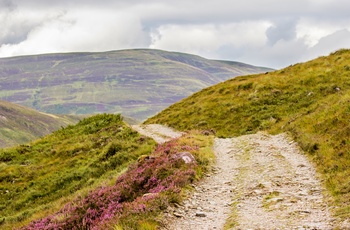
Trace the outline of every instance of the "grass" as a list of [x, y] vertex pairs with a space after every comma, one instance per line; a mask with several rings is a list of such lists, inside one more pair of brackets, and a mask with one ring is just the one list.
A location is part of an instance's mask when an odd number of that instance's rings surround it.
[[141, 155], [150, 154], [154, 149], [156, 144], [153, 140], [146, 138], [141, 138], [139, 134], [124, 124], [120, 115], [111, 115], [103, 114], [82, 120], [75, 126], [70, 126], [61, 129], [48, 136], [29, 144], [7, 149], [0, 150], [0, 203], [0, 214], [1, 228], [8, 229], [25, 224], [34, 219], [40, 218], [60, 209], [68, 201], [87, 194], [91, 190], [102, 184], [108, 185], [134, 161]]
[[278, 198], [280, 194], [280, 192], [276, 191], [274, 191], [269, 193], [263, 197], [263, 207], [268, 210], [271, 207], [269, 206], [273, 205], [280, 201], [278, 200], [273, 200], [274, 198]]
[[[210, 167], [215, 158], [211, 148], [213, 141], [213, 136], [204, 136], [196, 132], [191, 132], [180, 138], [156, 147], [156, 143], [151, 139], [141, 136], [126, 125], [120, 115], [102, 114], [81, 120], [77, 125], [63, 128], [41, 139], [26, 145], [0, 150], [0, 183], [0, 229], [156, 229], [162, 225], [162, 211], [172, 204], [181, 202], [184, 189], [188, 189], [190, 183], [203, 177]], [[188, 152], [194, 156], [196, 161], [187, 165], [178, 155], [183, 152]]]
[[[174, 203], [179, 203], [182, 198], [182, 191], [187, 188], [190, 183], [202, 177], [208, 170], [214, 160], [214, 156], [210, 147], [213, 142], [213, 137], [203, 136], [192, 131], [183, 137], [179, 138], [158, 146], [152, 154], [147, 156], [143, 155], [135, 162], [129, 165], [128, 170], [118, 177], [115, 183], [95, 188], [84, 194], [71, 199], [57, 211], [26, 224], [22, 229], [108, 229], [157, 229], [162, 225], [161, 217], [163, 210]], [[188, 152], [194, 156], [196, 161], [192, 163], [185, 163], [182, 159], [178, 157], [180, 152]]]
[[0, 118], [0, 148], [8, 147], [17, 145], [32, 141], [42, 136], [47, 135], [63, 126], [68, 126], [66, 125], [77, 123], [81, 119], [77, 116], [57, 115], [46, 114], [39, 112], [29, 108], [0, 100], [0, 109], [1, 113]]
[[273, 134], [284, 132], [290, 133], [300, 146], [315, 164], [323, 179], [324, 184], [333, 198], [331, 204], [335, 207], [335, 215], [344, 219], [350, 218], [350, 128], [349, 123], [350, 109], [349, 105], [350, 99], [350, 50], [342, 49], [325, 57], [321, 57], [311, 61], [294, 65], [281, 70], [263, 74], [238, 77], [205, 89], [169, 107], [157, 115], [149, 119], [144, 123], [154, 123], [165, 124], [180, 130], [203, 129], [201, 130], [214, 129], [218, 137], [230, 137], [253, 133], [263, 130]]

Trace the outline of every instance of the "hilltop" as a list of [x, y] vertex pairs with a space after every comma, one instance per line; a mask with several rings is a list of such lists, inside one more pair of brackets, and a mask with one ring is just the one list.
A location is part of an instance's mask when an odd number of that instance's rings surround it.
[[318, 58], [309, 62], [296, 64], [280, 70], [269, 73], [238, 77], [205, 89], [171, 106], [152, 118], [146, 121], [146, 123], [166, 124], [179, 130], [188, 130], [193, 129], [212, 130], [219, 137], [231, 137], [255, 133], [263, 130], [275, 134], [285, 132], [289, 133], [298, 143], [301, 148], [307, 153], [317, 167], [317, 171], [321, 174], [324, 184], [333, 198], [331, 202], [336, 208], [336, 215], [345, 219], [350, 217], [350, 161], [349, 154], [350, 144], [349, 140], [350, 134], [349, 130], [350, 72], [350, 50], [343, 49], [335, 52], [328, 56]]
[[0, 59], [0, 99], [19, 104], [52, 114], [89, 114], [106, 112], [111, 113], [118, 113], [141, 120], [155, 114], [170, 105], [206, 87], [240, 75], [270, 71], [271, 69], [253, 66], [237, 62], [210, 60], [198, 56], [182, 53], [169, 52], [158, 50], [142, 49], [92, 53], [74, 53], [25, 56]]
[[32, 109], [22, 106], [0, 100], [0, 148], [2, 148], [16, 145], [31, 141], [40, 137], [47, 135], [60, 128], [78, 122], [79, 117], [75, 116], [63, 115], [54, 115], [36, 111]]

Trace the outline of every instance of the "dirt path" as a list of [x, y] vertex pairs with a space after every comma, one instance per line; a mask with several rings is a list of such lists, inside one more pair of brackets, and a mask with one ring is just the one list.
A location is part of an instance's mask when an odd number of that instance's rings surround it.
[[[315, 171], [305, 156], [301, 155], [296, 144], [282, 134], [274, 136], [261, 133], [228, 139], [216, 139], [214, 149], [217, 159], [216, 165], [212, 173], [197, 185], [194, 186], [194, 191], [184, 203], [175, 209], [169, 209], [167, 215], [167, 230], [179, 229], [183, 230], [198, 229], [223, 229], [226, 221], [230, 216], [231, 222], [229, 229], [333, 229], [333, 220], [324, 201], [323, 190], [316, 176]], [[164, 134], [160, 136], [169, 136]]]
[[244, 136], [232, 139], [232, 143], [228, 153], [232, 155], [237, 164], [233, 181], [235, 185], [234, 194], [234, 202], [236, 223], [235, 228], [242, 229], [333, 229], [332, 220], [323, 197], [323, 190], [316, 176], [314, 169], [305, 156], [300, 154], [298, 147], [283, 134], [274, 136], [260, 134]]
[[163, 143], [173, 138], [177, 138], [181, 136], [183, 134], [180, 132], [174, 131], [173, 129], [161, 125], [155, 124], [152, 124], [148, 125], [133, 125], [132, 128], [141, 134], [152, 138], [158, 143]]

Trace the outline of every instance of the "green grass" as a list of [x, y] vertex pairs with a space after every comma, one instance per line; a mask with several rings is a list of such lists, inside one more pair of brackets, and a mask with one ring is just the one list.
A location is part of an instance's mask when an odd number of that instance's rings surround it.
[[58, 115], [54, 115], [42, 113], [29, 108], [0, 100], [0, 148], [8, 147], [17, 145], [25, 143], [36, 139], [45, 135], [47, 135], [56, 130], [67, 125], [77, 123], [81, 117], [76, 116]]
[[229, 137], [252, 133], [263, 130], [273, 133], [289, 132], [301, 147], [310, 157], [317, 166], [317, 171], [323, 176], [323, 181], [329, 192], [333, 197], [332, 205], [336, 206], [336, 215], [343, 218], [350, 218], [350, 128], [349, 124], [350, 110], [350, 50], [343, 49], [326, 56], [311, 61], [290, 66], [284, 69], [264, 74], [245, 76], [236, 78], [205, 89], [171, 106], [145, 122], [165, 124], [180, 130], [201, 129], [214, 129], [218, 137]]
[[[83, 193], [80, 189], [75, 195], [66, 195], [62, 201], [55, 201], [57, 208], [52, 208], [50, 203], [48, 210], [44, 210], [25, 221], [17, 220], [13, 223], [9, 223], [7, 219], [1, 227], [8, 229], [15, 226], [21, 229], [62, 229], [70, 229], [74, 228], [81, 229], [146, 229], [158, 229], [162, 224], [162, 213], [170, 205], [181, 202], [183, 194], [187, 194], [186, 190], [191, 189], [190, 183], [201, 178], [207, 173], [215, 159], [212, 149], [213, 141], [213, 136], [204, 136], [196, 132], [188, 132], [183, 136], [158, 146], [150, 155], [141, 155], [137, 160], [129, 164], [127, 169], [120, 175], [119, 167], [116, 167], [112, 174], [108, 174], [110, 179], [103, 176], [97, 180], [103, 181], [103, 186], [85, 186]], [[106, 129], [110, 130], [111, 126], [106, 127], [103, 123], [110, 123], [121, 118], [102, 115], [101, 116], [82, 121], [75, 130], [90, 134]], [[196, 163], [187, 164], [181, 159], [177, 158], [178, 154], [186, 150], [195, 157]], [[138, 137], [138, 141], [147, 142], [144, 138]], [[116, 129], [120, 129], [120, 125], [116, 125]], [[28, 220], [34, 220], [30, 224]], [[131, 151], [129, 155], [135, 152]]]
[[116, 177], [132, 162], [142, 155], [151, 153], [156, 144], [153, 140], [141, 138], [139, 134], [124, 124], [120, 115], [111, 115], [103, 114], [82, 120], [75, 126], [70, 126], [61, 129], [48, 136], [29, 144], [7, 149], [0, 150], [0, 216], [1, 228], [9, 228], [20, 225], [58, 210], [63, 204], [75, 197], [83, 195], [92, 189], [102, 184], [114, 183]]

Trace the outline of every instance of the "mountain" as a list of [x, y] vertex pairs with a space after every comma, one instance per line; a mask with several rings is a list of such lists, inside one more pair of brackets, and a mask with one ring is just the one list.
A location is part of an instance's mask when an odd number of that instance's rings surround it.
[[5, 58], [0, 58], [0, 99], [12, 102], [33, 108], [37, 110], [53, 114], [89, 114], [106, 112], [111, 113], [118, 113], [141, 120], [155, 114], [170, 105], [206, 87], [240, 75], [271, 71], [271, 69], [253, 66], [236, 62], [210, 60], [194, 55], [147, 49], [139, 49], [135, 50], [126, 50], [97, 53], [81, 53], [51, 54]]
[[350, 219], [350, 127], [349, 123], [350, 111], [350, 50], [343, 49], [324, 57], [320, 57], [309, 62], [296, 64], [280, 70], [269, 73], [238, 77], [202, 90], [166, 109], [157, 115], [147, 120], [146, 123], [152, 123], [165, 124], [180, 130], [197, 129], [214, 131], [218, 137], [229, 137], [252, 133], [263, 130], [272, 133], [288, 132], [299, 144], [302, 149], [308, 154], [315, 164], [329, 192], [333, 197], [333, 204], [337, 215], [346, 219]]
[[76, 116], [62, 115], [54, 115], [36, 111], [32, 109], [4, 101], [0, 100], [0, 148], [2, 148], [20, 144], [33, 140], [48, 134], [64, 126], [75, 123], [80, 119]]

